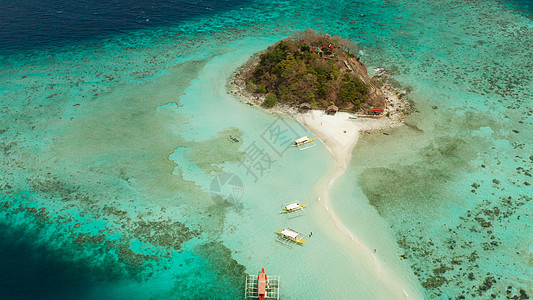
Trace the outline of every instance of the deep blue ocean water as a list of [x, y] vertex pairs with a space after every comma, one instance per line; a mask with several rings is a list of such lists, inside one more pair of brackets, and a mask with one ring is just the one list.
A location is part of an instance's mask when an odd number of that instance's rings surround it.
[[73, 299], [80, 295], [85, 294], [100, 281], [111, 281], [108, 275], [103, 272], [97, 272], [85, 264], [69, 262], [61, 251], [56, 250], [50, 251], [46, 244], [39, 243], [35, 232], [19, 229], [14, 230], [4, 224], [0, 224], [0, 255], [2, 259], [0, 265], [2, 272], [0, 272], [0, 299]]
[[154, 1], [96, 1], [92, 0], [82, 1], [64, 1], [60, 0], [48, 1], [37, 1], [25, 0], [23, 1], [2, 1], [0, 16], [0, 52], [13, 52], [23, 50], [32, 50], [36, 48], [59, 46], [84, 40], [96, 39], [136, 30], [182, 23], [195, 18], [204, 17], [239, 7], [251, 2], [250, 0], [220, 0], [178, 1], [174, 0]]
[[[56, 47], [85, 40], [94, 40], [132, 31], [178, 24], [197, 18], [205, 17], [245, 6], [259, 1], [245, 0], [218, 0], [178, 1], [169, 0], [161, 1], [65, 1], [60, 0], [52, 1], [37, 1], [25, 0], [16, 2], [10, 1], [3, 1], [0, 13], [0, 53], [11, 53], [23, 50], [32, 50], [47, 47]], [[512, 7], [529, 17], [533, 17], [533, 0], [502, 0], [503, 3]], [[358, 1], [352, 1], [361, 5]]]
[[[96, 40], [141, 29], [160, 28], [186, 22], [196, 18], [207, 17], [251, 5], [254, 1], [244, 0], [154, 1], [25, 1], [2, 1], [0, 13], [0, 54], [6, 54], [37, 49], [58, 47], [79, 42]], [[0, 279], [0, 299], [56, 299], [75, 298], [80, 291], [89, 291], [100, 282], [113, 280], [105, 274], [96, 272], [82, 263], [73, 264], [65, 260], [62, 254], [34, 242], [35, 236], [20, 230], [15, 231], [3, 224], [0, 224], [0, 267], [2, 271]], [[533, 14], [533, 0], [510, 0], [506, 3], [529, 17]]]
[[532, 16], [533, 12], [533, 1], [529, 0], [507, 0], [505, 3], [515, 7], [517, 10], [521, 11], [526, 15], [530, 17]]

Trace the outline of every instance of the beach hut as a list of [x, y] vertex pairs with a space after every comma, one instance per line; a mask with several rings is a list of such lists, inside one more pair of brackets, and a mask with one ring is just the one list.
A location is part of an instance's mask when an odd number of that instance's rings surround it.
[[339, 108], [335, 105], [331, 104], [333, 105], [328, 106], [326, 110], [326, 114], [330, 115], [334, 115], [338, 112]]
[[305, 102], [301, 104], [300, 103], [299, 110], [304, 113], [309, 111], [311, 109], [311, 105], [309, 103]]

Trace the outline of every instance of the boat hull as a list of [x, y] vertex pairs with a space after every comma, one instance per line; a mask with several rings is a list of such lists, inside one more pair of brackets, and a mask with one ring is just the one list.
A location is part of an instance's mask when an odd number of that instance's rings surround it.
[[264, 268], [262, 268], [262, 270], [258, 277], [258, 296], [260, 300], [264, 300], [266, 296], [266, 291], [267, 277], [264, 271]]

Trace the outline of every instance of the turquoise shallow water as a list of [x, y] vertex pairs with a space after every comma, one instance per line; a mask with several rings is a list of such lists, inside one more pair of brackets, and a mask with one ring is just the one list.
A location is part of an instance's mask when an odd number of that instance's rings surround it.
[[[345, 224], [376, 251], [381, 260], [413, 281], [426, 297], [486, 299], [494, 294], [498, 299], [532, 293], [533, 258], [531, 180], [532, 24], [524, 10], [495, 1], [394, 1], [339, 2], [329, 6], [287, 1], [250, 4], [206, 18], [199, 17], [179, 25], [145, 29], [107, 39], [81, 42], [49, 50], [26, 51], [1, 57], [0, 118], [2, 224], [37, 243], [30, 247], [53, 254], [66, 266], [75, 266], [89, 274], [81, 287], [40, 294], [40, 298], [75, 295], [84, 298], [163, 298], [204, 299], [215, 291], [230, 299], [242, 297], [244, 272], [255, 273], [262, 266], [283, 277], [282, 298], [351, 299], [384, 299], [390, 297], [356, 260], [317, 207], [310, 190], [332, 162], [326, 149], [319, 146], [303, 152], [284, 152], [262, 134], [274, 124], [285, 126], [297, 134], [308, 134], [298, 124], [245, 105], [227, 92], [227, 77], [252, 54], [296, 30], [314, 28], [358, 41], [363, 61], [372, 69], [382, 66], [401, 87], [409, 90], [414, 109], [405, 126], [390, 130], [391, 135], [365, 134], [354, 151], [351, 167], [335, 186], [331, 202]], [[211, 180], [222, 172], [235, 173], [241, 180], [245, 191], [237, 201], [226, 204], [210, 198]], [[289, 250], [275, 244], [273, 230], [286, 226], [314, 233], [306, 247]], [[271, 157], [263, 174], [253, 174], [238, 164], [254, 145]], [[274, 212], [293, 199], [311, 202], [307, 216], [290, 221]], [[228, 141], [229, 134], [241, 137], [240, 145]], [[13, 298], [25, 294], [24, 285]]]

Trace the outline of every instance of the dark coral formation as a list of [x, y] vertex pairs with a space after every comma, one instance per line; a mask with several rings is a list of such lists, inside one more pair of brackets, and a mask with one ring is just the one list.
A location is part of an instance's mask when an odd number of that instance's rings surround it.
[[176, 221], [173, 222], [169, 220], [165, 221], [145, 221], [141, 220], [133, 223], [132, 234], [145, 242], [158, 246], [160, 246], [177, 250], [181, 249], [183, 243], [200, 234], [200, 231], [196, 230], [192, 230], [188, 227], [181, 223]]
[[239, 298], [243, 296], [244, 288], [244, 283], [243, 279], [246, 275], [244, 266], [240, 265], [236, 260], [232, 258], [231, 251], [220, 242], [211, 242], [199, 245], [195, 249], [195, 253], [207, 259], [209, 263], [207, 266], [215, 275], [218, 282], [214, 288], [217, 294], [228, 295], [228, 298], [234, 297]]

